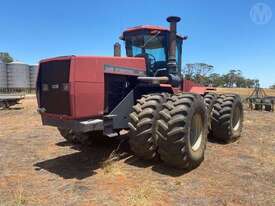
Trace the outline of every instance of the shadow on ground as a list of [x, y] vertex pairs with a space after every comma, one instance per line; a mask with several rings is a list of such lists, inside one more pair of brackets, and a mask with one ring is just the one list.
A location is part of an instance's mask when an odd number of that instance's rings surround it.
[[[120, 139], [116, 139], [100, 138], [94, 140], [92, 146], [86, 147], [78, 145], [73, 145], [66, 141], [60, 142], [55, 145], [62, 147], [70, 147], [77, 151], [74, 153], [39, 162], [35, 164], [36, 170], [40, 170], [43, 169], [55, 174], [56, 174], [65, 179], [70, 179], [74, 178], [79, 179], [83, 179], [91, 176], [96, 174], [95, 170], [99, 169], [102, 163], [108, 159], [115, 153], [116, 158], [113, 160], [124, 160], [124, 163], [133, 166], [141, 168], [152, 168], [152, 170], [158, 173], [174, 177], [181, 176], [191, 171], [189, 170], [180, 170], [167, 166], [158, 158], [152, 161], [142, 160], [132, 155], [130, 148], [128, 144], [127, 137], [120, 136]], [[215, 141], [212, 137], [208, 140], [217, 144], [224, 144], [224, 143]]]
[[126, 148], [128, 147], [126, 143], [116, 139], [112, 140], [103, 138], [101, 140], [97, 139], [94, 141], [92, 146], [86, 147], [78, 145], [72, 145], [66, 141], [57, 143], [57, 146], [63, 147], [70, 146], [78, 152], [70, 154], [39, 162], [35, 164], [36, 170], [40, 170], [43, 169], [55, 174], [66, 179], [70, 179], [74, 178], [79, 179], [83, 179], [96, 174], [95, 170], [101, 167], [101, 163], [110, 158], [110, 157], [115, 151], [118, 158], [126, 158], [125, 153], [128, 149]]
[[176, 169], [169, 166], [167, 166], [159, 159], [155, 159], [154, 161], [150, 161], [142, 160], [134, 156], [131, 156], [124, 161], [125, 163], [136, 167], [143, 168], [147, 168], [151, 167], [153, 171], [154, 171], [161, 174], [170, 176], [175, 177], [177, 177], [186, 174], [186, 173], [190, 172], [190, 170], [186, 170], [182, 169], [183, 170]]
[[25, 108], [23, 107], [15, 106], [17, 107], [11, 107], [5, 108], [1, 107], [0, 110], [1, 111], [6, 111], [4, 110], [8, 111], [17, 110], [21, 110]]
[[214, 137], [212, 133], [210, 132], [208, 136], [208, 142], [215, 144], [223, 145], [227, 145], [237, 141], [239, 140], [239, 137], [231, 140], [232, 141], [225, 141]]

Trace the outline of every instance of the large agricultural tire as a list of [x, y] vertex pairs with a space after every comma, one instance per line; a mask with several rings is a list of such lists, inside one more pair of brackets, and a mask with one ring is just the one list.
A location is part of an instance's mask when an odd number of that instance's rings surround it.
[[137, 100], [137, 104], [133, 106], [133, 112], [129, 116], [129, 144], [131, 149], [136, 156], [142, 159], [149, 160], [154, 159], [157, 154], [157, 143], [156, 139], [155, 130], [156, 121], [159, 116], [159, 112], [162, 108], [162, 104], [165, 102], [169, 95], [170, 94], [164, 93], [159, 94], [153, 94], [143, 95], [141, 98]]
[[205, 94], [203, 98], [204, 100], [205, 106], [206, 104], [208, 114], [210, 114], [211, 113], [215, 102], [218, 96], [218, 94], [214, 93], [208, 93], [206, 94]]
[[68, 141], [69, 143], [74, 144], [78, 144], [89, 145], [90, 143], [90, 135], [88, 133], [84, 133], [78, 134], [74, 133], [72, 130], [68, 129], [58, 128], [59, 131], [62, 137]]
[[160, 113], [160, 118], [157, 122], [158, 150], [160, 157], [164, 162], [166, 164], [176, 168], [190, 170], [198, 166], [204, 160], [204, 153], [206, 146], [208, 130], [207, 117], [207, 112], [204, 104], [203, 99], [200, 95], [192, 93], [182, 93], [171, 96], [164, 105]]
[[211, 120], [212, 112], [213, 108], [218, 96], [216, 93], [206, 93], [208, 94], [204, 95], [204, 97], [203, 97], [205, 105], [207, 110], [208, 118], [208, 124], [209, 132], [211, 132]]
[[224, 142], [227, 143], [231, 142], [237, 139], [241, 135], [243, 124], [243, 107], [240, 96], [236, 94], [223, 94], [218, 97], [218, 98], [215, 104], [214, 103], [213, 113], [211, 121], [213, 135], [216, 139]]

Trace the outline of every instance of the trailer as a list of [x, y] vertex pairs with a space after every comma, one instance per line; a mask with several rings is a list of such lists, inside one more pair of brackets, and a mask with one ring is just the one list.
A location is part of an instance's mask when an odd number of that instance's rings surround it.
[[265, 110], [266, 111], [273, 112], [274, 110], [275, 97], [273, 96], [268, 96], [263, 88], [260, 88], [260, 86], [258, 83], [255, 88], [250, 95], [246, 100], [248, 103], [249, 108], [252, 110], [256, 110], [261, 111]]
[[14, 105], [19, 104], [20, 100], [24, 99], [25, 97], [25, 95], [23, 94], [0, 94], [0, 107], [1, 109], [5, 109], [9, 108]]

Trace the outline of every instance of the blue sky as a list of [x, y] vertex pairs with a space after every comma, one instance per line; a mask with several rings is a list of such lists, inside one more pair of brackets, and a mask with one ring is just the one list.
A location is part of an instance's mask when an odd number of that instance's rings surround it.
[[19, 60], [29, 63], [36, 63], [43, 58], [62, 55], [113, 55], [113, 44], [125, 28], [143, 24], [167, 26], [166, 17], [170, 15], [179, 15], [182, 19], [177, 30], [182, 34], [190, 36], [183, 46], [183, 63], [204, 62], [215, 66], [215, 72], [224, 73], [231, 69], [237, 68], [243, 71], [244, 75], [250, 78], [258, 78], [263, 86], [267, 87], [275, 82], [275, 0], [260, 0], [268, 5], [273, 12], [273, 16], [269, 23], [262, 25], [255, 24], [250, 17], [250, 9], [259, 1], [253, 0], [162, 0], [147, 0], [129, 1], [123, 0], [111, 1], [103, 0], [99, 1], [85, 0], [48, 0], [44, 1], [32, 0], [11, 0], [7, 1], [1, 0], [0, 51], [6, 51]]

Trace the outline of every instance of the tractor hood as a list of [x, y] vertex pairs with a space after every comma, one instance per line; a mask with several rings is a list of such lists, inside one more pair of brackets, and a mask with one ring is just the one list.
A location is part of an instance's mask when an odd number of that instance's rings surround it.
[[37, 94], [39, 110], [42, 115], [50, 116], [54, 118], [63, 119], [78, 119], [103, 116], [104, 112], [105, 90], [105, 75], [110, 74], [117, 76], [131, 76], [136, 77], [145, 75], [146, 68], [144, 58], [116, 57], [77, 56], [67, 56], [65, 57], [59, 57], [42, 60], [39, 65], [39, 71], [37, 83]]

